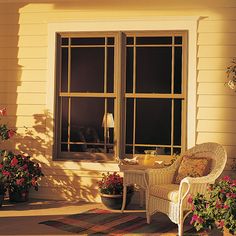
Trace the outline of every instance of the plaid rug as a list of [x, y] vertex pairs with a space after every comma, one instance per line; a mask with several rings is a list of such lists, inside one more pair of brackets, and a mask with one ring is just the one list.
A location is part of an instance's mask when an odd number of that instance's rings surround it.
[[[128, 213], [114, 212], [104, 209], [93, 209], [83, 213], [66, 216], [62, 218], [58, 219], [41, 222], [39, 223], [46, 225], [68, 232], [81, 235], [136, 235], [134, 234], [143, 235], [177, 235], [177, 225], [173, 223], [161, 214], [156, 217], [152, 220], [150, 225], [146, 223], [145, 213], [142, 213], [142, 218], [139, 213], [131, 212]], [[189, 229], [184, 235], [197, 235], [190, 227], [186, 227]]]

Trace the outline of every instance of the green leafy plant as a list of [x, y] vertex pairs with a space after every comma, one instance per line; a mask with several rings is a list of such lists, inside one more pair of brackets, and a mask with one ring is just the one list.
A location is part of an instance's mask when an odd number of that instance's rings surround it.
[[30, 188], [33, 187], [37, 192], [39, 185], [38, 183], [40, 179], [44, 175], [39, 164], [32, 161], [30, 156], [23, 154], [17, 154], [17, 155], [12, 152], [1, 150], [0, 153], [1, 158], [2, 156], [2, 160], [0, 164], [0, 174], [5, 178], [5, 182], [7, 187], [10, 191], [26, 191]]
[[236, 180], [232, 180], [229, 176], [226, 176], [218, 182], [209, 186], [207, 193], [207, 195], [200, 194], [198, 193], [195, 197], [190, 196], [187, 201], [192, 204], [192, 211], [193, 215], [190, 223], [198, 230], [203, 229], [212, 228], [215, 226], [221, 230], [223, 230], [224, 227], [228, 229], [231, 234], [236, 233]]
[[[108, 172], [107, 174], [102, 173], [102, 180], [98, 181], [98, 185], [99, 187], [100, 193], [104, 194], [113, 195], [122, 195], [123, 193], [123, 177], [120, 176], [117, 172], [111, 173]], [[133, 192], [133, 186], [128, 186], [127, 190], [128, 194], [129, 192]]]

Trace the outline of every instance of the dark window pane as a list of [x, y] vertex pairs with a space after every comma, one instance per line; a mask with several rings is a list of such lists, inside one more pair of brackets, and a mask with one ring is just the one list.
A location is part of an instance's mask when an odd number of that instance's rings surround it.
[[175, 39], [175, 44], [182, 44], [182, 37], [180, 36], [176, 36]]
[[133, 154], [133, 147], [131, 146], [127, 146], [126, 144], [125, 150], [125, 154]]
[[171, 47], [138, 47], [137, 50], [137, 60], [136, 69], [137, 73], [136, 86], [136, 93], [171, 93], [171, 72], [172, 66], [171, 68], [172, 51]]
[[107, 43], [109, 45], [114, 45], [114, 37], [110, 37], [112, 38], [108, 38]]
[[66, 144], [61, 144], [61, 152], [68, 152], [68, 145]]
[[87, 148], [87, 145], [85, 144], [77, 145], [79, 144], [71, 144], [70, 147], [70, 152], [86, 152]]
[[136, 144], [148, 144], [167, 145], [171, 145], [171, 99], [137, 99], [136, 128]]
[[133, 91], [133, 48], [127, 48], [126, 55], [126, 92], [128, 93], [132, 93]]
[[128, 45], [133, 45], [134, 43], [134, 37], [128, 37], [126, 38], [127, 44]]
[[101, 137], [102, 137], [103, 133], [102, 121], [104, 112], [104, 99], [102, 98], [72, 98], [71, 107], [70, 127], [71, 137], [70, 141], [77, 142], [99, 142]]
[[67, 38], [61, 38], [61, 45], [68, 45], [69, 43], [69, 39]]
[[133, 121], [134, 107], [134, 103], [133, 99], [127, 99], [126, 102], [126, 144], [132, 144], [133, 142]]
[[71, 45], [105, 45], [105, 38], [71, 38]]
[[67, 142], [68, 140], [68, 115], [69, 99], [67, 98], [61, 98], [61, 109], [62, 107], [61, 114], [61, 141], [63, 142]]
[[62, 48], [61, 51], [61, 58], [62, 56], [61, 63], [61, 92], [67, 92], [68, 90], [68, 48]]
[[114, 91], [114, 48], [108, 48], [107, 55], [107, 92], [113, 93]]
[[151, 44], [155, 45], [166, 44], [172, 44], [172, 37], [137, 37], [136, 40], [136, 44], [138, 45]]
[[174, 145], [181, 145], [181, 134], [182, 128], [181, 124], [182, 120], [182, 102], [179, 98], [179, 100], [175, 100], [174, 103]]
[[174, 93], [181, 93], [182, 91], [182, 48], [180, 47], [175, 47], [175, 54], [174, 59], [175, 57], [174, 72]]
[[71, 92], [104, 92], [104, 48], [72, 48], [71, 51]]

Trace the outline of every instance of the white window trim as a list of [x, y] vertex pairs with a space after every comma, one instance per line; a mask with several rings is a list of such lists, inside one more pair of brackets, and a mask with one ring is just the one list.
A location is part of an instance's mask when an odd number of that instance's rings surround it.
[[[188, 16], [186, 17], [145, 17], [117, 20], [95, 20], [72, 22], [73, 21], [65, 22], [49, 23], [48, 28], [48, 71], [46, 103], [46, 108], [52, 117], [53, 125], [55, 116], [54, 112], [55, 102], [54, 96], [55, 92], [55, 70], [56, 42], [56, 32], [69, 32], [114, 31], [143, 31], [147, 30], [166, 31], [184, 30], [188, 31], [187, 68], [187, 134], [187, 148], [194, 146], [196, 142], [196, 80], [197, 74], [196, 70], [197, 60], [197, 24], [200, 17], [192, 16]], [[48, 156], [53, 156], [53, 146], [45, 152]], [[52, 132], [48, 137], [50, 142], [53, 143], [54, 128]], [[51, 121], [46, 121], [46, 125], [52, 125]]]

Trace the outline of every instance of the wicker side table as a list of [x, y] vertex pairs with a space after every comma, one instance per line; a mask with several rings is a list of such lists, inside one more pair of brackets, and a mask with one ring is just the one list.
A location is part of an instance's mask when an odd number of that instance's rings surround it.
[[[147, 191], [148, 191], [147, 186], [148, 186], [147, 183], [145, 168], [143, 166], [135, 165], [128, 165], [122, 164], [118, 166], [121, 168], [119, 170], [123, 172], [123, 202], [121, 210], [121, 212], [123, 212], [125, 208], [126, 199], [127, 187], [128, 186], [133, 184], [138, 186], [144, 191], [145, 195], [145, 200], [147, 200], [146, 197], [148, 196]], [[140, 191], [140, 204], [142, 207], [143, 203], [143, 193], [142, 195]]]

